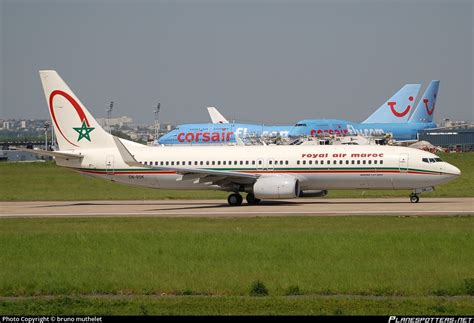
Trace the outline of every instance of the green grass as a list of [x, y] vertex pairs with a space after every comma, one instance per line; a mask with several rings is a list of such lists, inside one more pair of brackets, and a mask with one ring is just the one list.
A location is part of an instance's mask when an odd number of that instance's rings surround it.
[[[103, 180], [86, 177], [72, 171], [55, 166], [52, 162], [46, 163], [0, 163], [0, 177], [2, 181], [0, 188], [0, 200], [5, 201], [61, 200], [93, 200], [126, 199], [138, 200], [145, 199], [225, 199], [228, 193], [216, 191], [184, 191], [162, 190], [134, 187], [113, 183]], [[460, 153], [458, 154], [439, 154], [443, 159], [462, 169], [462, 175], [451, 182], [437, 187], [435, 192], [423, 195], [426, 197], [474, 197], [474, 184], [474, 153]], [[408, 197], [409, 191], [358, 190], [344, 191], [330, 191], [328, 197], [340, 198], [345, 197]]]
[[0, 315], [141, 315], [385, 315], [437, 315], [441, 316], [454, 315], [461, 315], [470, 316], [474, 311], [474, 302], [472, 297], [461, 297], [456, 299], [424, 297], [388, 298], [334, 297], [314, 297], [310, 296], [296, 297], [213, 297], [191, 296], [169, 297], [140, 297], [97, 298], [91, 297], [61, 297], [49, 299], [29, 299], [0, 301]]
[[270, 296], [285, 296], [290, 286], [298, 286], [302, 295], [330, 295], [334, 294], [390, 296], [467, 295], [465, 280], [473, 278], [474, 258], [474, 217], [349, 217], [327, 218], [289, 217], [285, 218], [207, 219], [136, 218], [92, 219], [4, 219], [0, 221], [0, 265], [0, 296], [65, 295], [89, 294], [176, 295], [202, 295], [243, 296], [248, 295], [253, 282], [260, 281], [265, 285]]

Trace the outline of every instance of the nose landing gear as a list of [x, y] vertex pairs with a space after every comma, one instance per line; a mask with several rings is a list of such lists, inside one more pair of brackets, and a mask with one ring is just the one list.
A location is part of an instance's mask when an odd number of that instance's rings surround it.
[[416, 193], [412, 193], [410, 196], [410, 202], [413, 203], [417, 203], [419, 202], [419, 198], [417, 194]]

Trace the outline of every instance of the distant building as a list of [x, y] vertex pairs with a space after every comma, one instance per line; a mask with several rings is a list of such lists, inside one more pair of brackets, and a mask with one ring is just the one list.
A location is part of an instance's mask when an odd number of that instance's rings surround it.
[[98, 118], [97, 121], [102, 127], [113, 126], [123, 127], [124, 125], [128, 125], [133, 123], [133, 119], [129, 117], [125, 116], [122, 116], [122, 117], [107, 119], [108, 118]]
[[435, 146], [439, 146], [444, 148], [450, 151], [465, 151], [474, 151], [474, 126], [470, 125], [470, 126], [464, 127], [448, 127], [444, 128], [432, 129], [423, 130], [419, 132], [419, 140], [425, 141], [429, 142]]
[[3, 124], [3, 129], [9, 130], [11, 126], [11, 123], [8, 121], [4, 121]]

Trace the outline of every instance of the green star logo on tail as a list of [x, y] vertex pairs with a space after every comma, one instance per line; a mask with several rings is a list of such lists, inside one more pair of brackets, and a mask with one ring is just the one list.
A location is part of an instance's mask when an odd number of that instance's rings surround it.
[[80, 128], [72, 128], [79, 133], [79, 136], [77, 140], [78, 142], [82, 139], [85, 138], [89, 141], [91, 141], [89, 133], [96, 128], [92, 127], [87, 127], [86, 121], [84, 119]]

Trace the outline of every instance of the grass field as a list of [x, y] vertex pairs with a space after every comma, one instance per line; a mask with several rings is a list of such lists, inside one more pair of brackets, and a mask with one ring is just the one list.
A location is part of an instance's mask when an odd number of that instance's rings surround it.
[[[474, 217], [307, 217], [259, 218], [241, 218], [126, 218], [0, 219], [0, 314], [190, 314], [390, 314], [421, 315], [474, 314]], [[268, 297], [251, 297], [251, 285], [258, 280], [268, 289]]]
[[[227, 198], [227, 193], [216, 191], [185, 191], [159, 190], [127, 186], [106, 181], [82, 176], [77, 173], [55, 166], [52, 162], [46, 163], [0, 163], [0, 177], [2, 181], [0, 188], [0, 200], [5, 201], [62, 200], [94, 200], [127, 199], [139, 200], [152, 199], [223, 199]], [[423, 197], [474, 197], [474, 183], [474, 153], [463, 153], [461, 154], [439, 154], [443, 159], [461, 169], [462, 175], [454, 181], [437, 187], [435, 192], [423, 195]], [[330, 191], [327, 198], [356, 197], [405, 197], [409, 195], [410, 191], [374, 191], [353, 190], [349, 191]]]

